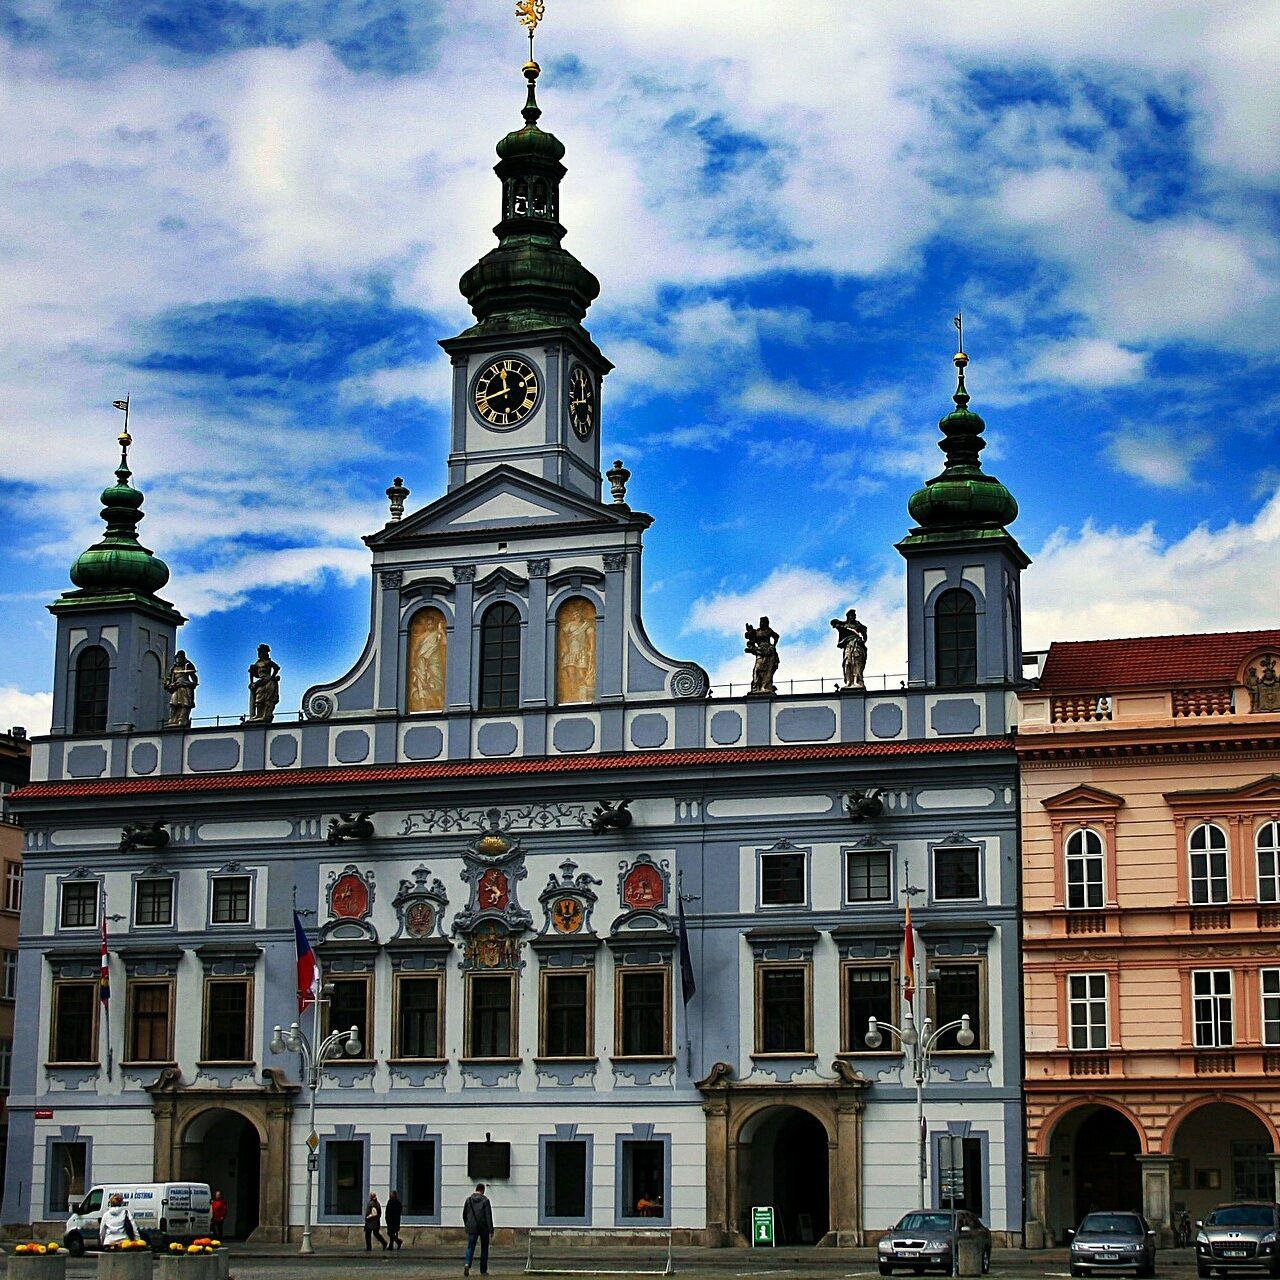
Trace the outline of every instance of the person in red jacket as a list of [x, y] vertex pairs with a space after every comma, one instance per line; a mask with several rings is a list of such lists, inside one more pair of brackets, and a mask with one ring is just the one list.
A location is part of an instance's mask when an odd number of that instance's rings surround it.
[[215, 1191], [211, 1204], [211, 1228], [213, 1236], [219, 1240], [223, 1238], [228, 1211], [228, 1206], [220, 1191]]

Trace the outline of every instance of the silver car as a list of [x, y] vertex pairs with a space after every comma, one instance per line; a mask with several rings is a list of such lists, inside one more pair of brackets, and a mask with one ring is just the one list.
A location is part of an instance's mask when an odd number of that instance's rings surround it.
[[1131, 1212], [1094, 1212], [1086, 1215], [1076, 1232], [1070, 1234], [1070, 1271], [1072, 1276], [1086, 1276], [1097, 1270], [1131, 1270], [1139, 1277], [1152, 1277], [1155, 1272], [1155, 1234], [1141, 1215]]
[[1270, 1276], [1280, 1277], [1280, 1206], [1273, 1202], [1233, 1202], [1218, 1206], [1202, 1221], [1197, 1223], [1198, 1230], [1195, 1245], [1198, 1276], [1204, 1278], [1215, 1272], [1224, 1275], [1233, 1270], [1266, 1270]]
[[892, 1275], [897, 1268], [920, 1274], [926, 1270], [936, 1270], [946, 1274], [952, 1274], [957, 1241], [975, 1239], [982, 1242], [981, 1270], [984, 1275], [989, 1272], [991, 1249], [991, 1232], [975, 1214], [962, 1210], [922, 1210], [906, 1214], [877, 1244], [878, 1269], [882, 1276]]

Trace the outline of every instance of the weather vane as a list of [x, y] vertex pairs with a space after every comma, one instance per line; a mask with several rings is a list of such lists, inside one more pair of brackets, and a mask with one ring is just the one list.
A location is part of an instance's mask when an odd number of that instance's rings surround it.
[[957, 353], [962, 355], [964, 350], [963, 343], [963, 317], [962, 313], [958, 313], [953, 319], [953, 323], [958, 332], [957, 345]]
[[537, 26], [543, 20], [545, 9], [544, 0], [517, 0], [515, 12], [517, 17], [522, 25], [527, 28], [530, 45], [530, 62], [534, 61], [533, 55], [534, 37]]
[[113, 408], [124, 412], [124, 428], [117, 439], [122, 449], [122, 456], [126, 456], [128, 446], [133, 442], [129, 433], [129, 418], [130, 398], [127, 394], [125, 400], [113, 400]]

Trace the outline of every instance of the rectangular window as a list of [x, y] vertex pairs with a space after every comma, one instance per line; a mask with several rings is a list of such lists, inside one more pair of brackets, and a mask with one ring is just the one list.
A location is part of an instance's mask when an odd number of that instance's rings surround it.
[[888, 965], [848, 964], [843, 969], [844, 1003], [844, 1021], [842, 1041], [842, 1051], [846, 1053], [861, 1053], [870, 1052], [865, 1040], [871, 1016], [881, 1023], [896, 1023], [894, 1002], [895, 986], [894, 968]]
[[84, 1141], [54, 1141], [48, 1145], [49, 1160], [46, 1176], [46, 1216], [54, 1219], [65, 1218], [70, 1200], [80, 1201], [85, 1195], [88, 1146]]
[[1263, 1043], [1270, 1046], [1280, 1045], [1280, 968], [1261, 969]]
[[436, 1193], [437, 1169], [437, 1143], [433, 1141], [401, 1141], [395, 1145], [396, 1155], [395, 1185], [400, 1195], [405, 1217], [434, 1218], [439, 1213]]
[[978, 900], [981, 896], [980, 863], [980, 850], [975, 846], [947, 846], [933, 848], [934, 899], [938, 901], [951, 900]]
[[0, 952], [0, 999], [11, 1000], [16, 999], [18, 956], [18, 952], [6, 949]]
[[251, 876], [221, 876], [214, 878], [212, 888], [211, 921], [216, 924], [248, 923], [250, 918]]
[[98, 881], [68, 881], [61, 884], [60, 927], [65, 929], [80, 928], [95, 928], [98, 923]]
[[1228, 840], [1225, 830], [1216, 824], [1206, 823], [1194, 828], [1189, 839], [1190, 885], [1190, 900], [1193, 905], [1209, 905], [1229, 902]]
[[850, 903], [875, 902], [886, 902], [891, 900], [891, 856], [889, 850], [852, 850], [846, 852], [846, 901]]
[[352, 1027], [356, 1028], [361, 1050], [355, 1057], [359, 1060], [373, 1059], [373, 1053], [370, 1038], [369, 1010], [371, 1005], [371, 979], [368, 975], [326, 980], [331, 990], [323, 1023], [326, 1035], [336, 1031], [349, 1031]]
[[802, 905], [806, 902], [806, 854], [799, 853], [765, 854], [760, 855], [760, 901], [763, 906]]
[[169, 878], [138, 880], [135, 885], [135, 925], [139, 927], [158, 926], [170, 926], [173, 922], [173, 881]]
[[202, 1060], [212, 1062], [245, 1062], [251, 1059], [249, 1018], [252, 1005], [250, 980], [239, 978], [207, 979], [205, 985]]
[[544, 1143], [545, 1163], [543, 1178], [543, 1215], [546, 1220], [584, 1222], [588, 1216], [588, 1143], [582, 1140], [556, 1141]]
[[809, 1028], [809, 966], [763, 964], [756, 967], [757, 1018], [756, 1023], [756, 1054], [803, 1054], [811, 1052]]
[[661, 1057], [669, 1055], [669, 968], [659, 968], [622, 968], [617, 971], [616, 1005], [617, 1011], [616, 1044], [617, 1057]]
[[328, 1217], [348, 1217], [358, 1219], [362, 1217], [365, 1202], [364, 1181], [364, 1146], [363, 1142], [329, 1139], [324, 1141], [324, 1214]]
[[97, 981], [55, 981], [53, 989], [53, 1000], [50, 1049], [51, 1061], [59, 1063], [81, 1063], [97, 1061], [96, 1044], [98, 993]]
[[515, 978], [513, 974], [484, 975], [472, 973], [467, 975], [467, 1028], [466, 1045], [468, 1058], [516, 1058]]
[[1102, 909], [1105, 899], [1105, 883], [1104, 846], [1099, 833], [1087, 828], [1082, 828], [1071, 833], [1066, 842], [1066, 904], [1069, 909]]
[[620, 1174], [621, 1188], [620, 1198], [621, 1218], [630, 1219], [663, 1218], [668, 1212], [665, 1203], [666, 1145], [661, 1141], [625, 1140], [621, 1144], [622, 1157]]
[[555, 972], [544, 970], [542, 974], [542, 1018], [540, 1056], [548, 1058], [584, 1058], [592, 1055], [592, 985], [590, 971]]
[[22, 900], [23, 867], [20, 862], [6, 860], [4, 864], [4, 904], [7, 911], [20, 912]]
[[396, 1040], [393, 1056], [400, 1059], [438, 1059], [442, 1057], [441, 1042], [442, 1003], [441, 998], [441, 974], [422, 975], [401, 975], [396, 982]]
[[[935, 1140], [938, 1158], [940, 1206], [967, 1211], [968, 1214], [981, 1215], [983, 1208], [983, 1144], [980, 1138], [949, 1134], [939, 1134]], [[961, 1222], [962, 1227], [969, 1220], [966, 1216]]]
[[8, 1091], [11, 1086], [11, 1073], [13, 1041], [9, 1038], [2, 1038], [0, 1042], [0, 1091]]
[[1201, 970], [1192, 972], [1194, 1040], [1196, 1046], [1209, 1048], [1228, 1047], [1234, 1045], [1232, 974], [1231, 970]]
[[1073, 1050], [1104, 1050], [1109, 1045], [1108, 984], [1106, 974], [1070, 974], [1067, 979], [1070, 1046]]
[[[970, 1051], [985, 1049], [984, 1022], [984, 966], [980, 963], [938, 963], [933, 992], [934, 1027], [941, 1028], [967, 1014], [974, 1037], [974, 1044], [968, 1047]], [[937, 1042], [937, 1048], [944, 1051], [962, 1049], [956, 1039], [959, 1027], [943, 1032]]]
[[1270, 1201], [1274, 1194], [1274, 1176], [1268, 1157], [1271, 1150], [1269, 1143], [1250, 1140], [1232, 1140], [1231, 1145], [1231, 1194], [1236, 1200]]
[[167, 1062], [173, 1060], [171, 1011], [172, 985], [168, 982], [137, 982], [128, 984], [127, 1054], [130, 1061], [143, 1063], [154, 1062]]

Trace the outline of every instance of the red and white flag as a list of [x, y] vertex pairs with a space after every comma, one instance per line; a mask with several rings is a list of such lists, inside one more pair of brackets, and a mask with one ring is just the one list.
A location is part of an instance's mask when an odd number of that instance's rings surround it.
[[916, 978], [916, 967], [917, 957], [922, 951], [922, 945], [917, 932], [912, 925], [910, 899], [906, 905], [901, 961], [903, 977], [903, 991], [906, 1008], [914, 1014], [914, 1001], [917, 987]]
[[320, 989], [320, 976], [318, 962], [296, 910], [294, 914], [297, 957], [297, 992], [299, 1013], [302, 1013], [315, 1002]]
[[100, 964], [99, 997], [104, 1010], [109, 1006], [110, 996], [110, 971], [106, 912], [104, 907], [101, 925], [101, 953]]

